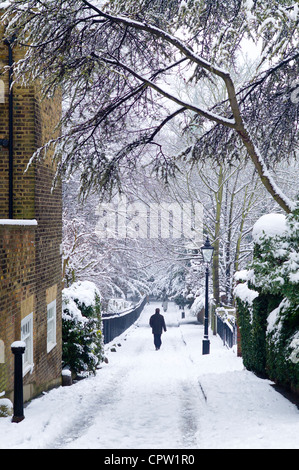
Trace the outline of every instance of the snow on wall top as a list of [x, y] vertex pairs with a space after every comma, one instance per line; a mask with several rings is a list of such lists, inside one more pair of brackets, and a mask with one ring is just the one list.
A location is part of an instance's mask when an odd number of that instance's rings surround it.
[[11, 225], [30, 226], [37, 226], [38, 224], [36, 220], [34, 219], [30, 220], [24, 219], [0, 219], [0, 226], [3, 225]]

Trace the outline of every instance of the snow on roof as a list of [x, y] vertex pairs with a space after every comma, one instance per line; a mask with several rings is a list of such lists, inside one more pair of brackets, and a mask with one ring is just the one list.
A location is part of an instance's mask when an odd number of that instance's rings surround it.
[[268, 237], [273, 237], [278, 235], [282, 235], [287, 229], [286, 223], [286, 219], [285, 215], [276, 213], [272, 213], [261, 216], [256, 222], [253, 227], [252, 233], [253, 239], [255, 243], [259, 243], [263, 235], [266, 235]]

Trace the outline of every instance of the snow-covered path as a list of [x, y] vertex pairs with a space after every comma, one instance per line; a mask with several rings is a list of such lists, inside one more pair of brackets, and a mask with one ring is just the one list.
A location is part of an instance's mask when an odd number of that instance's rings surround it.
[[[155, 351], [148, 317], [154, 313], [154, 305], [147, 305], [137, 325], [123, 335], [122, 347], [118, 349], [118, 353], [110, 353], [109, 358], [110, 378], [104, 383], [99, 383], [99, 388], [85, 413], [87, 417], [86, 427], [80, 419], [78, 425], [69, 433], [66, 443], [64, 437], [52, 445], [70, 448], [84, 447], [87, 441], [91, 447], [112, 448], [145, 448], [165, 448], [165, 442], [172, 448], [191, 447], [196, 446], [196, 435], [200, 409], [204, 404], [205, 400], [198, 383], [194, 365], [188, 354], [178, 321], [179, 310], [175, 307], [165, 314], [168, 332], [163, 335], [162, 349]], [[105, 432], [98, 433], [102, 425]]]
[[298, 408], [276, 392], [269, 381], [260, 379], [243, 368], [242, 360], [236, 356], [235, 351], [226, 349], [219, 338], [210, 334], [211, 353], [205, 357], [201, 354], [203, 327], [189, 317], [181, 321], [179, 308], [171, 304], [165, 314], [165, 318], [168, 331], [162, 336], [162, 350], [155, 351], [151, 330], [148, 324], [149, 318], [158, 304], [151, 304], [146, 306], [137, 323], [112, 343], [120, 344], [115, 352], [110, 351], [111, 344], [106, 346], [109, 361], [95, 376], [68, 387], [60, 387], [31, 402], [25, 409], [25, 420], [18, 424], [12, 424], [10, 418], [0, 418], [0, 448], [51, 449], [97, 448], [104, 449], [185, 449], [208, 448], [299, 448], [299, 413]]

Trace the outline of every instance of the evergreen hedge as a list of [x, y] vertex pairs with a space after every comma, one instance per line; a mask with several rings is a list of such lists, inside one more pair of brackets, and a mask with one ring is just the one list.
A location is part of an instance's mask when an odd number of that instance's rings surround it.
[[[262, 223], [256, 231], [254, 239], [255, 243], [253, 260], [246, 273], [245, 280], [249, 292], [255, 292], [254, 298], [250, 302], [238, 285], [235, 290], [237, 303], [243, 361], [246, 368], [258, 374], [269, 378], [278, 384], [299, 393], [299, 206], [297, 206], [293, 213], [284, 218], [280, 215], [275, 218], [273, 215], [263, 219], [265, 229], [261, 230]], [[271, 223], [276, 220], [278, 224], [275, 231]]]
[[76, 375], [80, 374], [87, 375], [91, 373], [95, 374], [97, 368], [100, 362], [102, 362], [104, 353], [103, 344], [101, 309], [100, 295], [95, 285], [90, 282], [86, 281], [84, 282], [78, 282], [63, 290], [62, 338], [63, 342], [62, 359], [64, 366], [68, 366], [72, 372]]

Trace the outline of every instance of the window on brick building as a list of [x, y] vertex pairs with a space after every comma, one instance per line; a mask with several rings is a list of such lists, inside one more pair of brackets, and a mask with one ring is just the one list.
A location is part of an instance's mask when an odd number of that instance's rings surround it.
[[5, 103], [5, 88], [3, 80], [0, 80], [0, 103]]
[[24, 318], [21, 322], [21, 339], [26, 345], [25, 352], [23, 355], [23, 376], [27, 373], [32, 370], [33, 364], [33, 312]]
[[2, 340], [0, 340], [0, 363], [5, 363], [5, 348], [4, 341]]
[[47, 352], [50, 352], [56, 345], [56, 300], [53, 301], [47, 305]]

